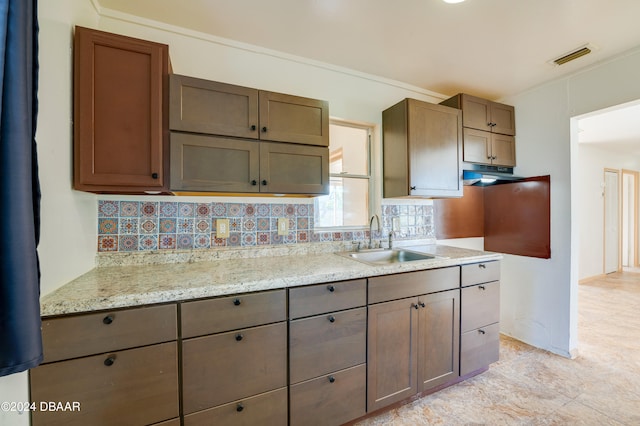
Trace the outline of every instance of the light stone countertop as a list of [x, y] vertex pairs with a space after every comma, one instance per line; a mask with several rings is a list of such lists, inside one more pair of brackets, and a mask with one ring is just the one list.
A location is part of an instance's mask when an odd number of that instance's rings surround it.
[[131, 260], [131, 265], [97, 267], [53, 292], [41, 297], [41, 316], [50, 316], [95, 311], [234, 294], [361, 278], [501, 259], [502, 254], [435, 245], [423, 245], [405, 248], [437, 255], [435, 259], [414, 261], [380, 266], [373, 266], [329, 252], [296, 253], [272, 256], [233, 258], [231, 254], [213, 260], [179, 263], [136, 264], [136, 260]]

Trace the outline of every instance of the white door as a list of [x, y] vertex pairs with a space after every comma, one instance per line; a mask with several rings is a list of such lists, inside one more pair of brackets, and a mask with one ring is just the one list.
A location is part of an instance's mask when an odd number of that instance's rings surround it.
[[618, 271], [619, 257], [619, 201], [618, 178], [618, 171], [606, 171], [605, 172], [605, 193], [604, 204], [605, 208], [604, 217], [604, 273], [606, 274]]

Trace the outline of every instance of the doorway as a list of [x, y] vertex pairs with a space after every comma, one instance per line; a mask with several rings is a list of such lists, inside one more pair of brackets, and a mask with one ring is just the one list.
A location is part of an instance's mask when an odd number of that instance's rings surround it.
[[637, 200], [638, 182], [638, 172], [624, 169], [622, 171], [622, 234], [622, 257], [621, 262], [623, 270], [631, 270], [638, 266], [638, 204]]
[[607, 274], [621, 270], [620, 263], [620, 213], [619, 174], [618, 170], [609, 169], [605, 169], [604, 174], [604, 273]]

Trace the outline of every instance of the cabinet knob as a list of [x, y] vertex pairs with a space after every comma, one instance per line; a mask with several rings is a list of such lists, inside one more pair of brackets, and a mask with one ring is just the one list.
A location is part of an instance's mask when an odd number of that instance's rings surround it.
[[485, 286], [484, 285], [480, 285], [477, 287], [481, 290], [485, 290]]
[[235, 340], [238, 341], [242, 341], [243, 339], [243, 335], [240, 333], [239, 333], [235, 335]]
[[426, 306], [424, 302], [420, 302], [418, 303], [420, 307], [425, 308]]
[[416, 190], [416, 186], [411, 186], [410, 189], [412, 191]]
[[154, 179], [158, 179], [158, 173], [152, 173], [151, 177]]
[[115, 355], [112, 355], [110, 356], [104, 360], [104, 365], [107, 366], [111, 366], [114, 364], [115, 360]]
[[257, 181], [256, 180], [252, 180], [251, 183], [252, 186], [256, 186], [257, 185]]
[[267, 180], [262, 180], [261, 183], [264, 187], [265, 186], [267, 185]]
[[267, 132], [267, 127], [265, 126], [266, 127], [262, 127], [262, 132]]
[[235, 298], [237, 299], [234, 299], [233, 303], [236, 307], [237, 306], [241, 305], [241, 300], [239, 298]]
[[329, 292], [333, 292], [335, 291], [335, 287], [332, 285], [328, 285], [327, 288]]
[[256, 129], [256, 125], [251, 125], [250, 128], [251, 131], [255, 131]]
[[478, 264], [478, 267], [482, 269], [485, 269], [486, 267], [486, 265], [481, 263], [482, 264]]
[[333, 323], [334, 321], [335, 323], [335, 317], [331, 315], [328, 318], [329, 322]]
[[236, 411], [238, 412], [242, 412], [244, 409], [244, 405], [242, 403], [238, 403], [236, 407]]
[[335, 380], [334, 376], [330, 376], [329, 375], [328, 380], [330, 383], [334, 383], [335, 381]]
[[485, 333], [485, 331], [481, 329], [478, 329], [478, 333], [484, 335]]
[[114, 319], [112, 315], [107, 315], [107, 316], [103, 318], [102, 322], [106, 325], [108, 325], [112, 323]]
[[491, 156], [487, 156], [487, 159], [490, 160], [493, 158]]
[[412, 302], [411, 307], [417, 310], [418, 308], [419, 310], [419, 306], [417, 304], [413, 304]]
[[497, 156], [492, 156], [491, 158], [492, 160], [496, 160], [497, 158]]

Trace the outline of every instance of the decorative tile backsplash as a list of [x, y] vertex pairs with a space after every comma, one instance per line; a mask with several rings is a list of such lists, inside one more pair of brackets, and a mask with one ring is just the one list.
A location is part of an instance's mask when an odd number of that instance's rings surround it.
[[[305, 203], [287, 204], [210, 202], [206, 203], [184, 202], [167, 202], [115, 200], [98, 200], [98, 252], [184, 249], [205, 249], [214, 247], [231, 246], [239, 247], [333, 241], [365, 241], [369, 236], [369, 230], [337, 232], [314, 231], [314, 205]], [[409, 239], [436, 238], [433, 223], [433, 207], [429, 205], [382, 205], [381, 232], [374, 231], [373, 239], [386, 238], [395, 218], [394, 239]], [[229, 238], [216, 238], [216, 219], [229, 218]], [[277, 233], [278, 218], [288, 218], [289, 234], [282, 236]]]

